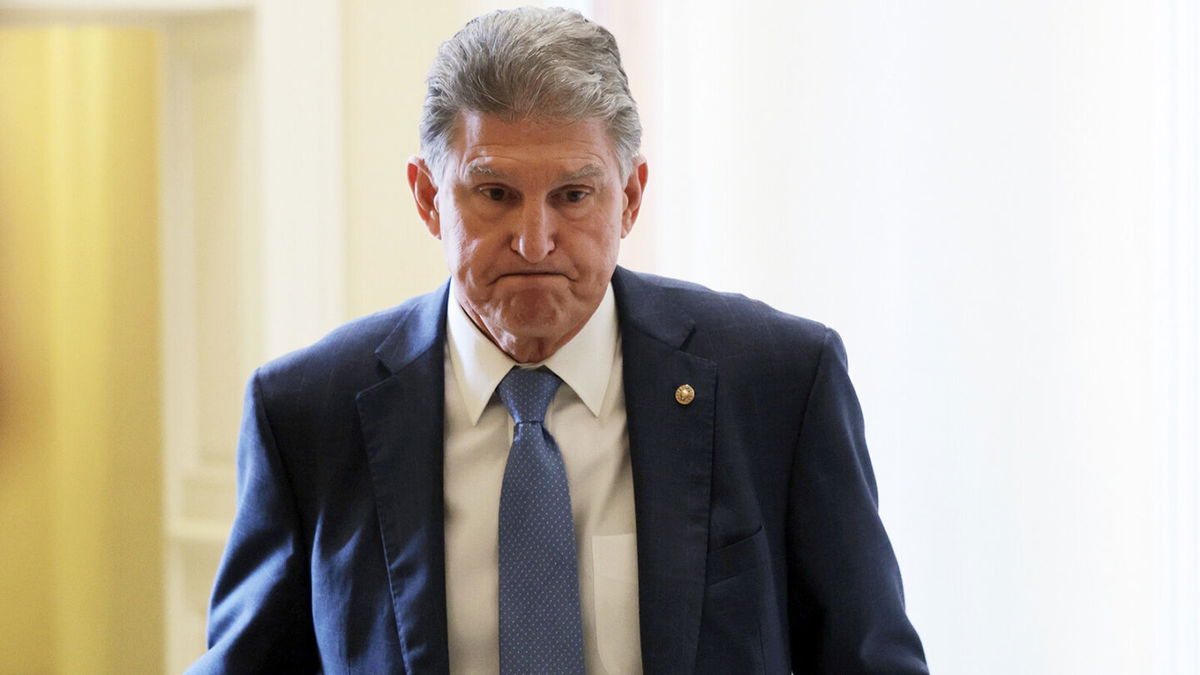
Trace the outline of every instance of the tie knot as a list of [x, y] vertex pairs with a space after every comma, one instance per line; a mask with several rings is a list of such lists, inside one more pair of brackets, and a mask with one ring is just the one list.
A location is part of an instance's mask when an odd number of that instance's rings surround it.
[[533, 370], [514, 367], [504, 378], [498, 386], [498, 393], [516, 423], [529, 422], [543, 422], [546, 411], [561, 382], [560, 378], [548, 369], [543, 367]]

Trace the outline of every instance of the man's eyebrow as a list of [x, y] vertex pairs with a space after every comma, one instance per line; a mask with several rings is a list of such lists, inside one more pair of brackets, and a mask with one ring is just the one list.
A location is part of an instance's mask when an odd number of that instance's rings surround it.
[[499, 179], [506, 179], [507, 175], [489, 166], [480, 164], [469, 166], [468, 171], [468, 175], [473, 176], [481, 176]]
[[[577, 170], [562, 174], [558, 179], [557, 183], [570, 183], [593, 177], [602, 176], [604, 172], [603, 168], [595, 164], [588, 164]], [[509, 180], [510, 176], [486, 164], [476, 164], [468, 167], [467, 172], [470, 177], [485, 177], [500, 180]]]
[[593, 164], [588, 164], [578, 170], [562, 175], [558, 182], [563, 183], [568, 183], [584, 179], [603, 175], [604, 171], [600, 166]]

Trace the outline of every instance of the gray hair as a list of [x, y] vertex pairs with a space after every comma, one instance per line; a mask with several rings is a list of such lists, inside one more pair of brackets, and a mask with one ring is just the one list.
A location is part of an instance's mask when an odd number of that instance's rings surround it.
[[563, 119], [572, 122], [594, 117], [606, 121], [624, 179], [628, 176], [640, 146], [641, 128], [638, 113], [622, 66], [616, 40], [610, 32], [571, 9], [528, 7], [495, 11], [473, 19], [440, 47], [427, 77], [427, 91], [419, 127], [422, 156], [437, 178], [441, 176], [458, 115], [465, 110], [510, 119]]

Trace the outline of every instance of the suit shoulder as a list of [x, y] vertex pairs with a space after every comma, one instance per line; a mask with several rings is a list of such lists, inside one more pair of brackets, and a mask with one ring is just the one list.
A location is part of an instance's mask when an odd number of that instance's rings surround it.
[[738, 347], [745, 349], [799, 349], [817, 354], [831, 337], [836, 337], [836, 332], [823, 323], [779, 310], [762, 301], [738, 293], [722, 292], [691, 282], [639, 273], [638, 277], [647, 284], [656, 288], [661, 295], [658, 303], [677, 309], [695, 320], [696, 336], [724, 346], [723, 351], [739, 351]]
[[423, 320], [425, 314], [436, 309], [438, 303], [444, 302], [444, 290], [439, 290], [425, 295], [414, 297], [399, 305], [354, 319], [334, 329], [314, 343], [271, 360], [261, 366], [257, 372], [260, 381], [275, 383], [289, 389], [303, 388], [315, 382], [322, 382], [324, 387], [364, 386], [377, 380], [381, 365], [375, 351], [398, 328], [413, 317]]

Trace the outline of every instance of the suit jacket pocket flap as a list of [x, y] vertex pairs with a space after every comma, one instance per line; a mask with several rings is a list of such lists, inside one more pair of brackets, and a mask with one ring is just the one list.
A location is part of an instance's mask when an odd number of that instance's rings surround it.
[[765, 563], [769, 557], [766, 549], [765, 532], [761, 526], [754, 533], [709, 553], [708, 562], [707, 583], [711, 584], [735, 576]]

